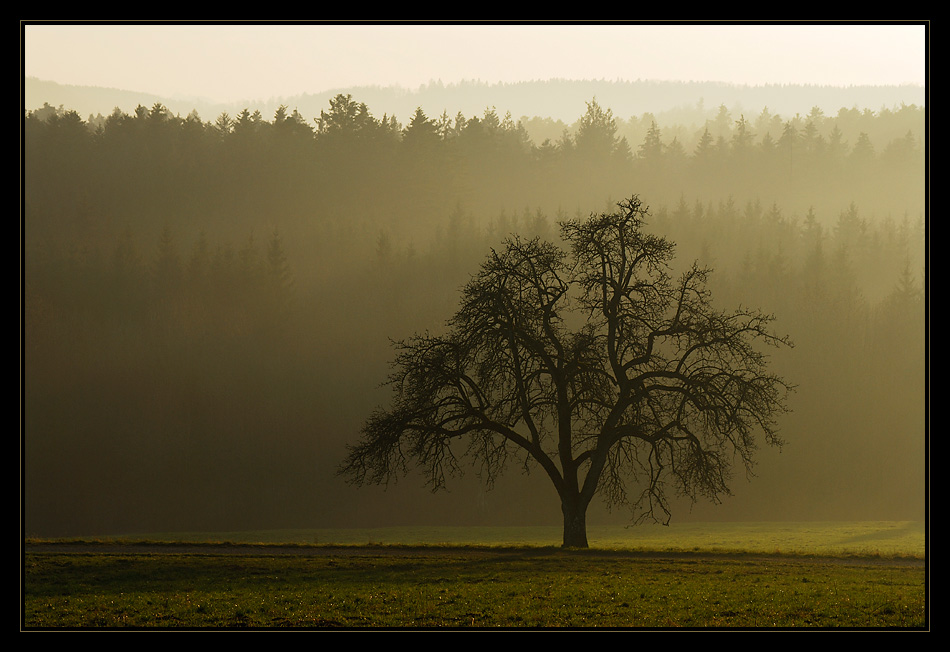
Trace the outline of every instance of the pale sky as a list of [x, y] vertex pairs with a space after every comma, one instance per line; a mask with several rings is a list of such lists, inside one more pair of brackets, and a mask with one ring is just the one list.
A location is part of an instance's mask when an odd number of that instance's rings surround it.
[[324, 25], [318, 24], [166, 25], [58, 25], [23, 23], [22, 63], [25, 76], [67, 84], [109, 87], [174, 97], [229, 101], [276, 98], [362, 85], [399, 86], [412, 89], [436, 79], [448, 84], [470, 79], [491, 83], [554, 79], [717, 81], [752, 85], [776, 83], [843, 85], [925, 84], [927, 54], [924, 24], [782, 25], [758, 24], [735, 25], [535, 24]]

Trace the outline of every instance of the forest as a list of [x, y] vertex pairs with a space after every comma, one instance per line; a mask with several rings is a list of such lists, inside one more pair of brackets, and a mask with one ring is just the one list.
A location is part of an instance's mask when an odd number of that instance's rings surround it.
[[[489, 107], [479, 115], [413, 113], [405, 124], [342, 92], [312, 119], [283, 105], [270, 117], [250, 108], [208, 120], [194, 111], [182, 118], [160, 103], [83, 119], [75, 110], [47, 105], [24, 113], [21, 138], [22, 500], [26, 533], [50, 536], [106, 533], [406, 524], [558, 524], [557, 505], [544, 481], [514, 469], [489, 492], [472, 476], [457, 480], [447, 495], [431, 495], [411, 477], [387, 491], [349, 488], [333, 472], [371, 409], [384, 400], [390, 341], [421, 331], [438, 331], [455, 309], [460, 289], [488, 252], [511, 233], [555, 239], [558, 221], [603, 211], [634, 193], [650, 206], [649, 228], [677, 242], [677, 265], [711, 265], [713, 297], [726, 306], [751, 305], [770, 313], [796, 346], [775, 355], [775, 368], [798, 387], [781, 433], [789, 444], [780, 452], [763, 450], [755, 479], [734, 478], [734, 497], [718, 506], [684, 504], [673, 519], [794, 520], [923, 520], [926, 506], [927, 253], [926, 112], [922, 105], [842, 109], [835, 114], [735, 114], [723, 104], [701, 127], [659, 122], [651, 113], [622, 118], [592, 97], [569, 125], [541, 117], [520, 117]], [[627, 515], [604, 513], [589, 518], [623, 522]]]

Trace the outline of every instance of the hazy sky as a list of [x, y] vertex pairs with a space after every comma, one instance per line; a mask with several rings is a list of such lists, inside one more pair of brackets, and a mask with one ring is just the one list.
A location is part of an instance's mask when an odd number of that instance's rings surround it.
[[638, 25], [620, 24], [598, 25], [470, 25], [383, 25], [257, 24], [235, 25], [61, 25], [24, 23], [23, 74], [65, 84], [101, 86], [177, 97], [229, 101], [272, 98], [363, 85], [416, 87], [437, 79], [447, 84], [465, 80], [508, 82], [550, 79], [705, 80], [745, 84], [796, 83], [827, 85], [925, 83], [925, 29], [923, 25], [871, 24], [839, 25]]

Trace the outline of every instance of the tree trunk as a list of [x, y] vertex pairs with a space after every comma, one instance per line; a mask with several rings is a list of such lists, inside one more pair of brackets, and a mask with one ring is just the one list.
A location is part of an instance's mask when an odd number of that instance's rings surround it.
[[564, 522], [563, 537], [562, 547], [589, 548], [588, 543], [586, 529], [586, 505], [581, 505], [579, 500], [570, 501], [562, 501], [562, 510]]

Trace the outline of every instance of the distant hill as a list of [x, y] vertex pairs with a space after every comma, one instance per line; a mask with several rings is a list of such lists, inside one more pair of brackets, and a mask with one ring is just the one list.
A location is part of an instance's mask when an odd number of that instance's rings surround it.
[[493, 106], [501, 116], [509, 112], [516, 119], [527, 117], [549, 118], [571, 124], [586, 112], [586, 103], [595, 98], [602, 107], [611, 109], [615, 116], [625, 119], [651, 112], [660, 124], [700, 124], [715, 115], [720, 105], [725, 105], [734, 115], [741, 111], [754, 116], [767, 106], [771, 113], [787, 117], [807, 113], [816, 105], [827, 114], [835, 114], [841, 108], [877, 109], [898, 107], [902, 104], [924, 106], [926, 99], [926, 88], [917, 85], [840, 87], [805, 85], [781, 85], [743, 86], [714, 82], [618, 81], [592, 80], [586, 81], [556, 80], [490, 84], [474, 80], [447, 84], [437, 81], [413, 89], [374, 86], [332, 89], [316, 93], [285, 97], [249, 99], [227, 104], [198, 99], [180, 99], [118, 89], [64, 85], [27, 77], [24, 86], [24, 109], [37, 110], [45, 103], [77, 111], [84, 119], [99, 114], [106, 116], [117, 107], [129, 114], [140, 104], [149, 107], [158, 101], [182, 117], [195, 110], [207, 122], [224, 112], [234, 115], [244, 109], [259, 110], [268, 120], [281, 104], [297, 110], [307, 119], [312, 119], [328, 108], [329, 99], [342, 92], [367, 105], [374, 116], [393, 115], [404, 125], [419, 106], [431, 118], [446, 112], [452, 119], [459, 113], [468, 118], [481, 115]]

